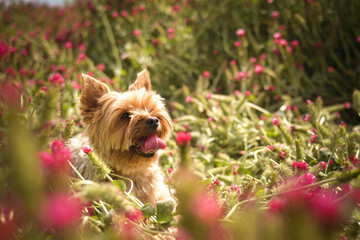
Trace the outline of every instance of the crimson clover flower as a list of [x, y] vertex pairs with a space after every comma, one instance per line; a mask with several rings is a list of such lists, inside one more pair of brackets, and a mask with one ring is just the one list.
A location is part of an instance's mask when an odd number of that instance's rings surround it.
[[180, 131], [179, 131], [176, 137], [176, 141], [179, 146], [182, 146], [188, 143], [190, 143], [191, 139], [191, 134], [186, 132]]
[[40, 216], [40, 221], [42, 226], [47, 229], [54, 229], [59, 230], [70, 227], [75, 226], [80, 222], [81, 213], [83, 206], [79, 199], [73, 197], [68, 194], [64, 193], [60, 193], [49, 197], [45, 201], [41, 207]]
[[68, 161], [70, 158], [70, 153], [69, 149], [65, 147], [63, 142], [56, 139], [52, 144], [51, 151], [51, 153], [45, 152], [44, 151], [39, 153], [39, 156], [42, 161], [43, 166], [48, 169], [52, 171], [66, 171], [68, 168]]

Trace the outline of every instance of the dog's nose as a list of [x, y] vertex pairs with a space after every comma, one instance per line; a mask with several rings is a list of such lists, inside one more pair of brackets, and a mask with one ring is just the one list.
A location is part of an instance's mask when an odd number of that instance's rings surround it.
[[145, 122], [146, 124], [155, 129], [158, 127], [159, 123], [159, 121], [157, 117], [151, 117], [145, 120]]

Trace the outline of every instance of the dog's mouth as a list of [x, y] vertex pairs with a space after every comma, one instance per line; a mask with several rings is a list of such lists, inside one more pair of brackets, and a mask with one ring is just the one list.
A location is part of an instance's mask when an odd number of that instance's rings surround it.
[[165, 141], [158, 137], [154, 134], [151, 134], [151, 135], [137, 139], [129, 148], [139, 155], [146, 158], [150, 158], [154, 156], [157, 151], [161, 149], [165, 149], [166, 145]]

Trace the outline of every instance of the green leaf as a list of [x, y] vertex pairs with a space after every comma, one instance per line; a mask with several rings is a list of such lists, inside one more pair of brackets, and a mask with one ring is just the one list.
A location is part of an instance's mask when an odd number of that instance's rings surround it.
[[142, 213], [145, 218], [149, 218], [151, 216], [155, 215], [156, 212], [154, 206], [152, 204], [148, 203], [146, 204], [140, 209]]
[[125, 192], [126, 190], [126, 183], [124, 181], [120, 180], [116, 180], [112, 181], [112, 184], [119, 188], [122, 192]]
[[156, 202], [157, 208], [157, 220], [159, 224], [164, 224], [168, 223], [173, 219], [173, 215], [172, 213], [174, 209], [174, 202], [171, 200], [161, 200], [163, 201], [158, 201]]

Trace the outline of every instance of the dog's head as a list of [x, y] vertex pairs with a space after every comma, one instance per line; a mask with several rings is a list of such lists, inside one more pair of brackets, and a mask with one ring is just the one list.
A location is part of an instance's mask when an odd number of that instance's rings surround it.
[[159, 149], [162, 149], [166, 147], [164, 140], [172, 128], [171, 119], [165, 107], [163, 99], [151, 89], [151, 84], [149, 76], [145, 69], [139, 73], [135, 82], [129, 87], [128, 91], [122, 93], [110, 91], [107, 85], [87, 75], [82, 75], [82, 94], [80, 98], [80, 112], [83, 125], [86, 127], [86, 132], [95, 150], [102, 155], [110, 156], [102, 153], [118, 152], [124, 160], [132, 161], [141, 160], [143, 161], [154, 157]]

